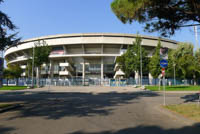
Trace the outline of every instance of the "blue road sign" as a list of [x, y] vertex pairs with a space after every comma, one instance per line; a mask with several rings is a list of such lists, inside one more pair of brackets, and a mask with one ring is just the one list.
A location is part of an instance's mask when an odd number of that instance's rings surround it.
[[168, 65], [168, 61], [164, 59], [163, 58], [160, 62], [160, 66], [163, 68], [166, 68]]

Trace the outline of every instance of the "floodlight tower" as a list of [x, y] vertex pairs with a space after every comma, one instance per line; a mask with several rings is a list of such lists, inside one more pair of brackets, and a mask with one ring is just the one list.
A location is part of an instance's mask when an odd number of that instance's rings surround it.
[[196, 49], [200, 48], [199, 47], [198, 37], [198, 33], [197, 26], [194, 26], [195, 37], [196, 43]]

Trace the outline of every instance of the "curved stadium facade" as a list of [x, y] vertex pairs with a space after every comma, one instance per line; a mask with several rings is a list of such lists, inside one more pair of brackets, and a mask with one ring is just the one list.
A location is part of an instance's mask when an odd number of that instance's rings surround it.
[[[119, 76], [123, 75], [123, 72], [119, 69], [115, 63], [116, 58], [124, 53], [129, 45], [133, 45], [133, 41], [134, 41], [137, 35], [131, 34], [121, 34], [99, 33], [90, 33], [88, 34], [67, 34], [59, 35], [47, 36], [25, 40], [19, 43], [18, 47], [11, 47], [7, 49], [5, 53], [5, 57], [8, 61], [7, 64], [20, 64], [22, 69], [26, 70], [25, 69], [27, 65], [27, 61], [30, 57], [30, 49], [34, 47], [34, 43], [39, 40], [44, 40], [48, 45], [52, 47], [52, 50], [49, 56], [50, 63], [42, 66], [41, 73], [42, 78], [71, 78], [75, 77], [88, 78], [96, 78], [100, 79], [111, 78], [116, 78]], [[148, 53], [148, 56], [152, 56], [152, 54], [158, 42], [158, 38], [149, 36], [144, 36], [140, 35], [142, 38], [142, 47], [146, 49]], [[161, 43], [163, 47], [174, 49], [177, 47], [177, 42], [170, 40], [161, 38]], [[27, 76], [24, 71], [23, 76]], [[148, 76], [150, 74], [143, 74]]]

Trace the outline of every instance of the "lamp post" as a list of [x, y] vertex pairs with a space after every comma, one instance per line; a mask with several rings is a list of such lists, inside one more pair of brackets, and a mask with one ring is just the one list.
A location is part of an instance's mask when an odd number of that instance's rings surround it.
[[140, 77], [141, 75], [140, 79], [141, 77], [140, 82], [140, 86], [142, 86], [142, 74], [143, 76], [142, 69], [142, 53], [141, 48], [142, 42], [140, 45]]
[[34, 62], [35, 58], [34, 60], [35, 54], [35, 46], [39, 45], [40, 43], [40, 41], [38, 41], [34, 42], [34, 44], [32, 54], [33, 55], [32, 58], [32, 87], [34, 87], [34, 64], [35, 60]]
[[32, 58], [32, 89], [34, 86], [34, 57], [35, 53], [34, 55], [35, 51], [34, 47], [33, 45]]
[[176, 79], [175, 70], [175, 66], [176, 64], [175, 63], [173, 64], [174, 68], [174, 85], [176, 85]]

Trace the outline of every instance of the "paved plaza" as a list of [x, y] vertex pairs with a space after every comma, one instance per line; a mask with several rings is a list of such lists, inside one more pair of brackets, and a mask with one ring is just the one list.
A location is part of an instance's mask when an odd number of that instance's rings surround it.
[[[170, 112], [162, 108], [163, 98], [162, 93], [147, 91], [130, 87], [120, 87], [116, 88], [112, 87], [45, 87], [38, 89], [31, 89], [24, 91], [6, 91], [0, 92], [0, 102], [13, 102], [23, 104], [22, 107], [0, 114], [0, 134], [199, 134], [200, 130], [200, 124]], [[194, 93], [167, 93], [166, 98], [167, 104], [176, 104], [185, 103], [190, 100], [190, 96], [194, 95]]]

